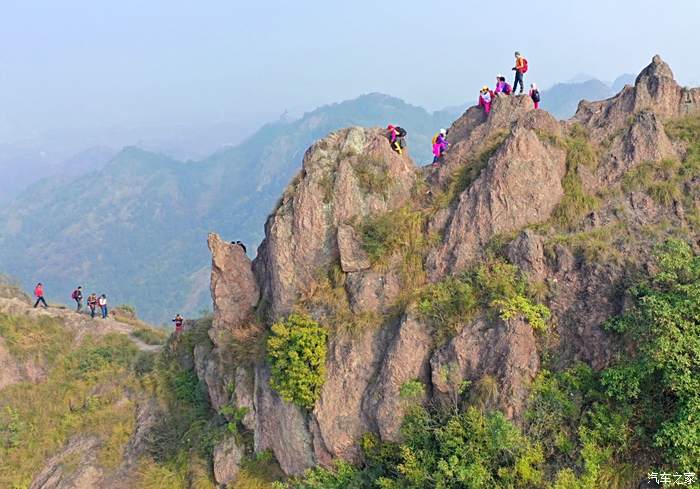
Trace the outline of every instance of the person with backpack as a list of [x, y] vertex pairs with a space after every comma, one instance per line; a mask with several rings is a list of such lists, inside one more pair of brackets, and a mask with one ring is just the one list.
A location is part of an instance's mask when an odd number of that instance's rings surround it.
[[94, 318], [96, 313], [96, 309], [98, 304], [98, 300], [97, 295], [93, 292], [88, 296], [87, 300], [87, 304], [90, 310], [90, 312], [91, 318]]
[[488, 86], [483, 86], [480, 92], [479, 100], [478, 105], [484, 109], [484, 113], [488, 115], [490, 111], [492, 99], [490, 91]]
[[107, 303], [107, 299], [105, 294], [102, 294], [98, 299], [98, 306], [100, 307], [103, 320], [104, 319], [106, 319], [108, 314]]
[[83, 299], [82, 288], [83, 287], [79, 286], [73, 291], [71, 296], [73, 300], [75, 300], [77, 305], [76, 310], [76, 312], [80, 312], [82, 309], [82, 301]]
[[398, 154], [402, 155], [402, 150], [405, 146], [405, 139], [404, 139], [407, 134], [406, 130], [399, 126], [390, 125], [387, 126], [387, 135], [390, 141], [392, 147]]
[[500, 76], [500, 81], [502, 85], [501, 93], [505, 94], [506, 95], [511, 95], [511, 94], [513, 90], [510, 84], [508, 84], [504, 76]]
[[531, 88], [529, 92], [529, 95], [532, 100], [534, 104], [534, 109], [539, 109], [540, 96], [540, 92], [537, 88], [535, 83], [531, 83]]
[[443, 128], [444, 129], [440, 129], [439, 133], [435, 135], [432, 142], [433, 144], [433, 151], [434, 157], [432, 165], [436, 167], [439, 163], [439, 160], [443, 155], [449, 144], [446, 138], [447, 134], [447, 130]]
[[48, 306], [44, 298], [44, 294], [43, 285], [42, 283], [38, 283], [35, 288], [34, 291], [34, 296], [36, 297], [36, 301], [34, 305], [34, 309], [35, 308], [41, 303], [43, 304], [44, 308], [48, 308]]
[[517, 89], [520, 83], [520, 90], [519, 94], [523, 94], [524, 88], [524, 80], [523, 76], [528, 70], [528, 63], [527, 59], [522, 56], [520, 52], [516, 51], [515, 54], [515, 65], [512, 69], [515, 73], [515, 80], [512, 88], [513, 94]]
[[181, 333], [182, 333], [183, 329], [184, 318], [178, 313], [173, 320], [171, 321], [175, 323], [175, 332], [178, 337]]

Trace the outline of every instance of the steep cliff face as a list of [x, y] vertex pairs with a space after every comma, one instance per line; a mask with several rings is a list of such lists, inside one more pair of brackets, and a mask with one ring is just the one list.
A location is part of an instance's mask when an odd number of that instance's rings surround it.
[[[369, 431], [384, 440], [396, 440], [407, 403], [401, 388], [416, 380], [424, 387], [412, 401], [441, 405], [460, 402], [466, 380], [489, 394], [482, 401], [502, 410], [513, 421], [520, 424], [532, 383], [544, 360], [554, 369], [581, 360], [597, 369], [607, 366], [617, 346], [600, 324], [625, 306], [620, 286], [630, 272], [645, 267], [651, 244], [677, 227], [697, 242], [699, 230], [685, 214], [698, 212], [698, 186], [696, 180], [683, 181], [692, 199], [640, 186], [656, 184], [648, 175], [677, 168], [660, 162], [685, 158], [688, 143], [672, 135], [666, 124], [700, 109], [700, 91], [678, 87], [668, 66], [657, 56], [631, 86], [609, 100], [581, 103], [574, 119], [560, 123], [544, 111], [535, 111], [528, 97], [496, 97], [489, 117], [472, 106], [450, 129], [451, 147], [439, 169], [416, 169], [408, 156], [394, 153], [380, 130], [351, 128], [333, 133], [307, 150], [301, 174], [291, 183], [266, 225], [266, 235], [254, 263], [215, 236], [209, 236], [213, 256], [212, 291], [216, 314], [210, 335], [216, 347], [200, 354], [200, 369], [215, 407], [231, 403], [249, 408], [243, 424], [253, 433], [255, 451], [271, 448], [285, 473], [295, 475], [316, 464], [329, 465], [334, 459], [359, 460], [358, 440]], [[551, 310], [548, 333], [537, 332], [525, 312], [493, 314], [494, 302], [482, 303], [477, 313], [457, 319], [455, 328], [447, 338], [420, 302], [430, 287], [461, 279], [493, 260], [514, 265], [537, 297]], [[265, 329], [294, 311], [306, 313], [329, 329], [325, 382], [312, 409], [304, 409], [283, 400], [270, 386], [270, 368], [262, 349], [242, 351], [241, 345], [261, 345]], [[372, 241], [381, 239], [385, 249], [381, 257]], [[424, 238], [419, 244], [411, 237], [416, 229]], [[419, 263], [411, 269], [404, 266], [409, 257]]]

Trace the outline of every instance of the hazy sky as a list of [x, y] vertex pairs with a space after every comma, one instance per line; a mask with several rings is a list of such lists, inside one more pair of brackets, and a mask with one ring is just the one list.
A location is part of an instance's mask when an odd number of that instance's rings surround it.
[[276, 116], [287, 107], [294, 113], [373, 91], [386, 92], [432, 110], [474, 99], [479, 86], [491, 82], [497, 72], [511, 73], [513, 51], [518, 48], [530, 61], [529, 81], [537, 81], [543, 87], [583, 72], [607, 80], [625, 72], [637, 73], [657, 51], [669, 62], [681, 83], [700, 80], [699, 32], [700, 1], [602, 0], [570, 1], [494, 1], [488, 2], [403, 0], [399, 2], [351, 1], [127, 0], [0, 0], [0, 141], [49, 130], [172, 124], [202, 124], [230, 120], [249, 120], [254, 124]]

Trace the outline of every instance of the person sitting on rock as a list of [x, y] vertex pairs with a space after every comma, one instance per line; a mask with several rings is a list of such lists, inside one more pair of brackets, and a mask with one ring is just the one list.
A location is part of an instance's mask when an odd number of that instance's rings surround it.
[[36, 301], [34, 305], [34, 309], [35, 308], [41, 303], [43, 304], [44, 308], [48, 308], [48, 306], [44, 298], [43, 284], [42, 283], [38, 283], [35, 288], [34, 291], [34, 296], [36, 297]]
[[92, 292], [88, 297], [87, 300], [87, 304], [90, 310], [91, 319], [92, 318], [94, 318], [96, 313], [96, 308], [98, 304], [98, 299], [96, 293]]
[[483, 86], [480, 92], [479, 101], [478, 105], [484, 109], [484, 114], [489, 114], [491, 106], [492, 97], [488, 86]]
[[534, 104], [534, 109], [539, 109], [540, 95], [540, 93], [535, 83], [531, 83], [531, 88], [529, 92], [529, 95], [532, 100]]
[[390, 125], [387, 126], [387, 136], [389, 139], [392, 147], [398, 154], [402, 154], [402, 150], [405, 146], [405, 137], [407, 133], [404, 129], [399, 126]]
[[446, 138], [447, 134], [447, 130], [443, 128], [439, 132], [433, 139], [433, 151], [434, 157], [432, 165], [434, 166], [438, 166], [439, 160], [443, 155], [449, 144]]
[[522, 56], [520, 52], [516, 51], [515, 54], [515, 58], [516, 60], [515, 65], [512, 69], [515, 73], [515, 78], [514, 83], [512, 88], [513, 94], [517, 89], [520, 83], [520, 94], [522, 94], [524, 90], [524, 75], [528, 70], [528, 64], [527, 59]]
[[501, 74], [498, 74], [496, 78], [496, 85], [494, 90], [494, 94], [498, 94], [503, 92], [505, 84], [504, 82], [505, 80]]
[[507, 82], [504, 76], [500, 76], [499, 82], [500, 82], [501, 91], [495, 93], [501, 93], [505, 95], [509, 95], [513, 92], [511, 85], [507, 83]]
[[178, 313], [173, 320], [171, 321], [175, 323], [175, 334], [179, 336], [182, 332], [183, 330], [184, 318]]

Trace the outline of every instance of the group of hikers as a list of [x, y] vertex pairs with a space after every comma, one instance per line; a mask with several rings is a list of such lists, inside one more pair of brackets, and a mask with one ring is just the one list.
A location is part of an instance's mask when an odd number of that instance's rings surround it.
[[[91, 317], [94, 318], [98, 307], [100, 308], [102, 319], [107, 318], [108, 313], [107, 304], [107, 299], [105, 294], [98, 295], [92, 292], [87, 298], [87, 304], [90, 310]], [[41, 303], [45, 309], [49, 307], [44, 297], [44, 290], [43, 285], [40, 281], [34, 288], [34, 295], [36, 299], [34, 304], [34, 308], [38, 307]], [[83, 307], [83, 297], [82, 286], [79, 286], [72, 292], [71, 297], [76, 303], [76, 312], [81, 312]]]
[[[101, 318], [106, 319], [108, 315], [107, 299], [106, 294], [97, 295], [94, 291], [88, 296], [86, 301], [89, 309], [91, 318], [95, 318], [99, 307]], [[35, 286], [34, 293], [36, 300], [33, 308], [37, 308], [40, 303], [45, 308], [49, 308], [44, 296], [44, 288], [41, 282]], [[76, 302], [76, 312], [79, 313], [83, 311], [83, 290], [82, 286], [78, 286], [71, 294], [71, 298]], [[175, 323], [175, 331], [178, 335], [184, 330], [184, 318], [178, 313], [172, 321]], [[243, 247], [242, 243], [238, 242], [239, 245]]]
[[[488, 115], [491, 109], [491, 104], [496, 96], [509, 96], [515, 93], [519, 86], [519, 96], [524, 93], [524, 76], [528, 69], [528, 60], [516, 50], [515, 54], [515, 65], [512, 69], [515, 73], [514, 82], [512, 86], [507, 82], [505, 77], [499, 73], [496, 77], [496, 84], [493, 90], [486, 84], [480, 91], [478, 106], [483, 108], [484, 112]], [[433, 166], [438, 166], [441, 159], [450, 144], [447, 140], [448, 130], [443, 128], [432, 138]], [[400, 155], [406, 145], [405, 138], [408, 132], [402, 127], [389, 124], [387, 128], [387, 134], [391, 147]], [[528, 95], [534, 103], [534, 108], [539, 110], [540, 94], [536, 84], [532, 82]]]
[[[520, 52], [515, 51], [515, 66], [511, 69], [515, 72], [515, 76], [513, 85], [508, 84], [505, 77], [499, 73], [496, 77], [496, 86], [492, 91], [488, 85], [484, 85], [480, 91], [478, 105], [482, 108], [487, 115], [490, 111], [495, 96], [515, 94], [519, 87], [518, 95], [522, 95], [524, 91], [524, 76], [528, 69], [528, 62], [526, 58], [522, 56]], [[540, 95], [539, 91], [535, 83], [532, 83], [528, 94], [534, 104], [534, 109], [539, 109]]]
[[[100, 308], [101, 316], [104, 320], [108, 316], [107, 299], [105, 294], [98, 295], [93, 292], [87, 298], [87, 305], [90, 310], [91, 317], [95, 318], [97, 306]], [[83, 305], [83, 297], [82, 286], [79, 286], [72, 292], [71, 297], [76, 303], [76, 312], [81, 312]]]

